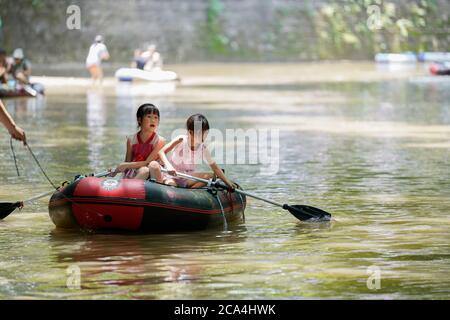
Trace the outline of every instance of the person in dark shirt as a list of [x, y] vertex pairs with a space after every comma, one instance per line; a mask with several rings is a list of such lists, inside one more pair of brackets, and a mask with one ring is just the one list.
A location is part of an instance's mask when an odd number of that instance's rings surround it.
[[20, 48], [18, 48], [14, 50], [13, 57], [13, 63], [12, 63], [10, 72], [17, 81], [22, 84], [29, 84], [29, 79], [31, 75], [31, 64], [24, 56], [23, 50]]

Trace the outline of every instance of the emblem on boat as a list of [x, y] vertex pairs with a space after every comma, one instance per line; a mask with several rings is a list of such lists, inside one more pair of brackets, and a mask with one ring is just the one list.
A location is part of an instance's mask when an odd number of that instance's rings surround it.
[[112, 190], [116, 189], [119, 185], [120, 184], [119, 181], [112, 179], [105, 179], [101, 184], [102, 187], [107, 190]]

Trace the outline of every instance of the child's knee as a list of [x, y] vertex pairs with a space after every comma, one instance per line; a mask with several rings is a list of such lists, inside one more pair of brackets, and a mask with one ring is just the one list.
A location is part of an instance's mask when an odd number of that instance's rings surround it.
[[139, 168], [137, 172], [139, 173], [137, 174], [149, 174], [150, 171], [149, 168], [145, 167], [140, 167], [142, 168]]
[[177, 183], [172, 179], [166, 179], [164, 182], [164, 184], [171, 186], [177, 186]]
[[152, 171], [156, 171], [160, 169], [160, 164], [156, 161], [152, 161], [148, 166], [148, 168]]

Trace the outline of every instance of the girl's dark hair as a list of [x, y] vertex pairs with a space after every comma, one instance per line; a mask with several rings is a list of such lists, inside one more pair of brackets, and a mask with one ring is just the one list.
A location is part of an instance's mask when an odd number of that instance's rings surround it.
[[160, 113], [158, 108], [154, 105], [150, 103], [145, 103], [147, 104], [142, 104], [138, 109], [136, 115], [137, 120], [138, 124], [138, 128], [140, 126], [140, 122], [145, 115], [150, 114], [156, 114], [160, 119]]
[[201, 124], [201, 128], [202, 132], [207, 131], [210, 129], [208, 121], [204, 115], [200, 114], [196, 114], [192, 115], [188, 118], [186, 123], [186, 127], [188, 131], [193, 131], [194, 133], [194, 129], [199, 129]]

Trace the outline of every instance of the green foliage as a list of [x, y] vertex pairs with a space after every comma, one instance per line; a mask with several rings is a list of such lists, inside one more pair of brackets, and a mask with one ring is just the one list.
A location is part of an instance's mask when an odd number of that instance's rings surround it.
[[42, 9], [44, 6], [44, 2], [41, 0], [32, 0], [31, 3], [32, 7], [36, 9]]
[[209, 0], [208, 5], [207, 13], [206, 32], [206, 45], [207, 49], [210, 54], [225, 54], [229, 51], [228, 48], [229, 40], [224, 31], [222, 17], [224, 6], [220, 0]]
[[[446, 50], [446, 34], [440, 34], [435, 30], [450, 30], [450, 25], [440, 13], [442, 5], [435, 0], [413, 0], [406, 2], [398, 0], [351, 0], [329, 1], [319, 7], [312, 2], [305, 1], [303, 6], [289, 5], [275, 7], [274, 19], [266, 22], [270, 27], [256, 36], [260, 44], [257, 48], [251, 46], [243, 39], [235, 41], [228, 37], [225, 23], [224, 6], [220, 0], [209, 0], [207, 12], [206, 35], [206, 47], [210, 55], [214, 56], [248, 58], [267, 60], [286, 59], [290, 60], [301, 59], [372, 59], [376, 52], [389, 52]], [[232, 50], [230, 43], [235, 43], [238, 50]]]
[[318, 44], [318, 53], [321, 58], [340, 58], [371, 57], [375, 52], [386, 51], [392, 52], [436, 50], [436, 46], [432, 45], [436, 27], [432, 25], [440, 20], [436, 1], [411, 1], [404, 3], [397, 1], [366, 0], [362, 1], [352, 0], [343, 0], [338, 3], [331, 3], [324, 5], [316, 15], [315, 23], [318, 36], [320, 40]]

